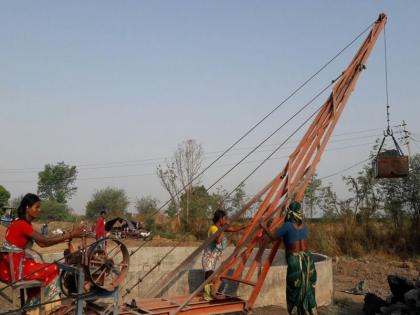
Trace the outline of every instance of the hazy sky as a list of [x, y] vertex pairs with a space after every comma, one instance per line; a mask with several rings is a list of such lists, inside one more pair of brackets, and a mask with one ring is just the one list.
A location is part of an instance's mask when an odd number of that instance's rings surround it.
[[[415, 139], [420, 140], [419, 74], [420, 70], [420, 1], [244, 1], [0, 1], [0, 128], [1, 134], [0, 181], [15, 197], [26, 192], [36, 192], [37, 173], [47, 163], [63, 162], [79, 166], [78, 189], [70, 204], [77, 212], [83, 212], [86, 204], [95, 190], [111, 186], [125, 189], [131, 201], [149, 194], [163, 201], [168, 197], [155, 176], [156, 165], [173, 153], [178, 143], [191, 138], [201, 143], [206, 154], [206, 164], [285, 98], [300, 84], [377, 18], [381, 11], [389, 16], [387, 31], [390, 99], [392, 124], [398, 124], [405, 120]], [[342, 170], [366, 158], [375, 140], [385, 126], [384, 48], [381, 36], [337, 127], [318, 169], [320, 177]], [[238, 145], [236, 150], [206, 173], [202, 181], [207, 186], [226, 170], [250, 148], [276, 128], [344, 69], [360, 44], [360, 39], [344, 53], [301, 93], [276, 112], [264, 125]], [[246, 184], [247, 194], [257, 193], [283, 166], [286, 159], [273, 159]], [[264, 147], [221, 183], [227, 190], [232, 188], [269, 153], [273, 145]], [[326, 94], [271, 140], [268, 144], [278, 144], [318, 106], [327, 98]], [[345, 195], [345, 188], [341, 183], [341, 175], [329, 177], [341, 197]], [[276, 157], [286, 156], [297, 142], [291, 142]], [[420, 152], [420, 142], [412, 141], [412, 152]], [[342, 174], [356, 174], [357, 167]]]

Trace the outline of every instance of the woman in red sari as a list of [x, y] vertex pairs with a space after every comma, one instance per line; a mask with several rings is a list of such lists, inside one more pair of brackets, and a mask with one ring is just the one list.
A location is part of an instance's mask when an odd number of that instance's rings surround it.
[[[46, 297], [46, 301], [56, 299], [59, 294], [57, 283], [59, 272], [57, 264], [53, 263], [40, 263], [35, 261], [25, 250], [31, 247], [35, 241], [40, 247], [47, 247], [67, 240], [73, 238], [80, 237], [83, 232], [83, 225], [71, 231], [66, 231], [63, 235], [59, 236], [47, 237], [34, 230], [31, 222], [39, 216], [41, 211], [41, 200], [36, 194], [26, 194], [23, 198], [18, 208], [18, 219], [13, 221], [7, 229], [4, 241], [0, 248], [0, 281], [10, 284], [12, 280], [11, 272], [13, 272], [15, 281], [20, 280], [35, 280], [42, 281], [46, 287], [45, 293]], [[28, 290], [28, 305], [34, 304], [40, 301], [36, 298], [39, 293], [38, 289]], [[13, 264], [14, 270], [10, 271], [10, 259], [13, 258]]]

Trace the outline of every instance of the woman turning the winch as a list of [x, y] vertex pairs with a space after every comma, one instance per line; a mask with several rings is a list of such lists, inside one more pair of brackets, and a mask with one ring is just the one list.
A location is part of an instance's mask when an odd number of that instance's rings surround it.
[[[43, 282], [46, 288], [45, 293], [45, 300], [50, 301], [58, 298], [59, 290], [57, 284], [59, 272], [57, 264], [53, 263], [41, 263], [34, 260], [25, 250], [31, 248], [34, 242], [41, 247], [48, 247], [82, 235], [84, 230], [84, 226], [80, 226], [70, 231], [65, 231], [61, 236], [46, 237], [33, 229], [32, 221], [40, 216], [41, 212], [41, 200], [37, 195], [29, 193], [23, 197], [17, 210], [18, 218], [11, 223], [6, 232], [5, 239], [0, 248], [0, 280], [5, 283], [10, 284], [14, 281], [36, 280]], [[39, 302], [39, 288], [28, 289], [27, 306], [33, 305]], [[12, 264], [14, 270], [10, 270]], [[11, 259], [13, 264], [9, 263]], [[13, 271], [13, 278], [11, 273]]]

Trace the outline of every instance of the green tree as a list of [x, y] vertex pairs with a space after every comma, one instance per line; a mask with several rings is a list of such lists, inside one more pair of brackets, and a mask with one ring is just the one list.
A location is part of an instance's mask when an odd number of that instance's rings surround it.
[[73, 215], [72, 215], [70, 210], [66, 204], [61, 203], [54, 200], [44, 200], [41, 204], [42, 208], [41, 209], [41, 213], [39, 219], [43, 221], [72, 221], [73, 219]]
[[394, 178], [392, 179], [383, 179], [379, 180], [380, 190], [379, 190], [381, 198], [384, 204], [384, 210], [387, 217], [391, 220], [394, 231], [401, 229], [403, 224], [405, 215], [404, 211], [405, 195], [404, 197], [405, 187], [404, 189], [405, 184], [403, 179]]
[[[172, 202], [172, 199], [168, 206], [164, 211], [167, 216], [172, 219], [177, 218], [177, 222], [178, 220], [178, 216], [180, 212], [175, 203]], [[180, 220], [179, 223], [180, 225]]]
[[414, 254], [418, 254], [420, 251], [420, 232], [419, 228], [420, 222], [420, 154], [414, 154], [409, 161], [409, 176], [397, 180], [389, 179], [382, 181], [386, 183], [381, 186], [386, 188], [386, 193], [391, 192], [396, 194], [386, 198], [388, 211], [392, 216], [394, 220], [394, 225], [399, 224], [400, 226], [397, 231], [400, 235], [405, 232], [408, 246], [407, 248]]
[[303, 200], [304, 204], [310, 218], [313, 218], [314, 211], [317, 206], [319, 206], [321, 190], [321, 186], [322, 182], [321, 180], [317, 178], [317, 174], [313, 173], [305, 191], [304, 197]]
[[218, 200], [218, 204], [220, 204], [223, 209], [228, 213], [232, 213], [237, 211], [241, 209], [245, 204], [248, 200], [246, 197], [246, 193], [244, 188], [246, 184], [242, 183], [235, 190], [230, 196], [229, 192], [222, 187], [218, 187], [215, 195], [213, 196]]
[[128, 205], [129, 205], [129, 201], [124, 190], [115, 188], [108, 187], [94, 193], [91, 199], [87, 204], [86, 209], [86, 217], [89, 219], [95, 219], [99, 215], [100, 211], [105, 210], [109, 218], [117, 216], [121, 216], [126, 214], [126, 210]]
[[[187, 193], [184, 193], [181, 197], [181, 224], [182, 231], [186, 232], [190, 232], [198, 237], [202, 237], [206, 232], [206, 226], [208, 223], [208, 219], [212, 214], [218, 204], [218, 196], [214, 195], [210, 195], [207, 191], [204, 186], [194, 186], [191, 191], [189, 196], [187, 198]], [[188, 218], [187, 215], [187, 201], [188, 203]]]
[[403, 179], [402, 182], [404, 201], [408, 208], [409, 214], [411, 215], [413, 227], [415, 227], [417, 231], [420, 224], [420, 154], [416, 154], [411, 157], [410, 161], [409, 176]]
[[77, 175], [77, 171], [76, 166], [72, 166], [68, 165], [63, 162], [60, 162], [55, 165], [48, 164], [44, 166], [44, 170], [38, 173], [38, 192], [39, 196], [43, 199], [54, 200], [61, 203], [65, 203], [73, 196], [77, 189], [74, 185]]
[[141, 198], [136, 200], [135, 204], [135, 208], [139, 214], [145, 218], [147, 218], [153, 215], [156, 211], [158, 204], [159, 200], [149, 195], [150, 196], [142, 197]]
[[10, 193], [1, 185], [0, 186], [0, 210], [4, 207], [8, 205], [10, 197]]
[[373, 168], [370, 165], [366, 166], [359, 172], [357, 177], [348, 176], [344, 178], [347, 186], [349, 187], [349, 191], [353, 193], [352, 199], [354, 207], [354, 212], [355, 216], [359, 218], [363, 223], [368, 224], [369, 220], [381, 207], [381, 198], [379, 182], [375, 177]]
[[333, 190], [331, 183], [330, 185], [321, 188], [321, 191], [319, 199], [319, 206], [323, 214], [323, 217], [329, 219], [337, 218], [340, 214], [340, 204], [337, 197], [336, 193]]

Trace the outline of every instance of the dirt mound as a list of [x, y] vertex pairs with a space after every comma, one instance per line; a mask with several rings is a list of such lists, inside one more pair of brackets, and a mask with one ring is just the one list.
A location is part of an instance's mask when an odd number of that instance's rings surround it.
[[[78, 225], [79, 223], [66, 222], [58, 221], [52, 221], [48, 223], [48, 228], [49, 232], [51, 232], [57, 229], [66, 230], [71, 230], [74, 225]], [[33, 223], [34, 228], [39, 231], [40, 231], [43, 224], [44, 223], [40, 223], [36, 222], [38, 223]]]
[[[64, 230], [71, 230], [74, 224], [75, 223], [67, 222], [59, 222], [53, 221], [48, 224], [49, 228], [50, 233], [51, 232], [59, 228], [59, 229]], [[0, 241], [3, 241], [6, 233], [7, 227], [3, 225], [0, 225]], [[40, 231], [42, 226], [42, 223], [33, 223], [33, 226], [35, 230]]]

